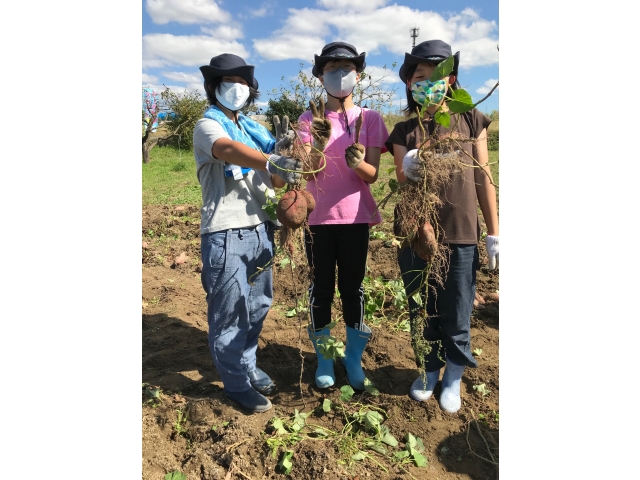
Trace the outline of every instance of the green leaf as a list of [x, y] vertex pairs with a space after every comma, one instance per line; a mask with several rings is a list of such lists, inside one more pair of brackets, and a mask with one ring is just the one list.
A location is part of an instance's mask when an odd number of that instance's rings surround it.
[[432, 75], [429, 80], [433, 82], [437, 81], [448, 76], [452, 73], [454, 66], [454, 57], [450, 56], [445, 60], [439, 63], [434, 70]]
[[472, 105], [474, 105], [472, 98], [469, 93], [465, 90], [461, 88], [456, 90], [452, 90], [452, 94], [451, 99], [461, 103]]
[[297, 315], [297, 311], [295, 307], [285, 313], [285, 316], [291, 318], [289, 317], [293, 317]]
[[179, 471], [175, 471], [168, 473], [164, 476], [164, 480], [186, 480], [186, 476], [181, 472]]
[[416, 450], [421, 453], [424, 452], [425, 448], [425, 447], [422, 441], [419, 437], [416, 437]]
[[393, 453], [393, 457], [397, 460], [401, 460], [408, 457], [409, 456], [409, 452], [406, 450], [401, 450], [403, 451], [395, 452]]
[[411, 448], [415, 448], [416, 444], [417, 444], [416, 439], [411, 433], [407, 433], [405, 436], [405, 442], [407, 446]]
[[327, 328], [330, 330], [334, 328], [337, 324], [337, 322], [333, 322], [329, 323], [326, 327]]
[[385, 446], [380, 443], [376, 442], [372, 440], [370, 440], [364, 443], [369, 448], [383, 455], [387, 455], [387, 450]]
[[359, 451], [351, 457], [352, 460], [357, 461], [363, 461], [366, 456], [363, 452]]
[[472, 353], [474, 354], [472, 355], [478, 356], [482, 354], [482, 349], [478, 348], [477, 348], [475, 349], [474, 349]]
[[323, 406], [322, 407], [324, 412], [330, 412], [331, 410], [331, 402], [329, 399], [325, 399], [323, 402]]
[[437, 123], [445, 127], [445, 128], [449, 128], [450, 124], [450, 114], [447, 112], [437, 111], [435, 114], [434, 119]]
[[161, 392], [160, 388], [153, 388], [149, 386], [145, 387], [145, 394], [150, 397], [153, 398], [160, 398], [161, 394]]
[[459, 114], [464, 113], [470, 111], [474, 108], [474, 105], [465, 103], [459, 102], [452, 100], [447, 103], [447, 105], [452, 113], [457, 113]]
[[411, 296], [411, 297], [416, 303], [418, 305], [421, 307], [423, 306], [423, 301], [421, 295], [418, 293], [416, 293]]
[[393, 173], [396, 169], [396, 167], [394, 166], [387, 168], [387, 174], [389, 174]]
[[354, 395], [354, 391], [352, 387], [349, 385], [345, 385], [340, 388], [340, 390], [342, 393], [340, 397], [340, 400], [344, 402], [348, 402], [352, 397]]
[[313, 432], [314, 433], [320, 436], [326, 437], [330, 435], [323, 429], [319, 427], [316, 427]]
[[367, 378], [365, 378], [364, 382], [365, 390], [370, 394], [376, 396], [380, 394], [379, 390], [375, 387], [375, 385], [372, 381]]
[[[392, 192], [393, 192], [397, 191], [399, 184], [397, 180], [395, 179], [390, 179], [388, 183], [389, 186]], [[392, 168], [395, 170], [395, 167]]]
[[272, 420], [272, 424], [274, 428], [278, 434], [286, 434], [287, 432], [284, 427], [283, 420], [279, 418], [275, 418]]
[[380, 423], [384, 420], [380, 413], [373, 411], [367, 411], [364, 418], [365, 422], [365, 430], [372, 430], [379, 431], [380, 427]]
[[389, 428], [385, 425], [384, 424], [381, 428], [381, 441], [393, 447], [397, 446], [398, 442], [396, 438], [390, 433]]
[[424, 456], [419, 453], [415, 452], [414, 451], [413, 457], [415, 464], [419, 467], [423, 467], [427, 465], [427, 462]]
[[285, 453], [284, 451], [282, 458], [278, 464], [278, 467], [280, 467], [285, 475], [290, 473], [293, 465], [291, 459], [293, 455], [293, 451], [286, 451]]

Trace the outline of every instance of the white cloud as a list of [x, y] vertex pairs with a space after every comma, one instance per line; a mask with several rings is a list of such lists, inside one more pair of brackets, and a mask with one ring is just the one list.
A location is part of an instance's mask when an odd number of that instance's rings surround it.
[[250, 8], [249, 11], [249, 16], [255, 18], [259, 18], [264, 17], [268, 15], [273, 15], [276, 5], [276, 3], [272, 1], [267, 1], [262, 3], [260, 8], [256, 9]]
[[249, 54], [243, 45], [238, 42], [206, 36], [176, 36], [169, 34], [149, 34], [143, 36], [142, 41], [143, 58], [142, 63], [143, 68], [150, 67], [163, 67], [171, 65], [196, 66], [207, 65], [212, 57], [224, 53], [232, 53], [246, 59]]
[[233, 40], [245, 37], [244, 36], [242, 30], [228, 25], [224, 25], [217, 28], [213, 29], [206, 27], [201, 27], [201, 31], [206, 34], [219, 39], [224, 40]]
[[211, 0], [147, 0], [146, 5], [147, 12], [151, 17], [154, 23], [159, 24], [165, 24], [173, 21], [184, 24], [221, 23], [229, 22], [232, 16], [227, 12], [219, 7], [215, 1]]
[[381, 7], [387, 4], [389, 0], [350, 0], [346, 3], [345, 0], [318, 0], [317, 4], [328, 9], [339, 10], [345, 10], [347, 7], [351, 10], [360, 11], [369, 10], [373, 10], [379, 7]]
[[319, 54], [322, 47], [325, 43], [322, 37], [317, 36], [309, 37], [283, 32], [278, 35], [265, 39], [254, 39], [253, 44], [254, 48], [260, 56], [268, 60], [276, 60], [299, 59], [309, 62], [313, 60], [315, 53]]
[[[484, 95], [488, 94], [498, 81], [497, 79], [490, 79], [485, 82], [483, 86], [482, 86], [476, 90], [476, 93], [483, 95]], [[494, 92], [495, 94], [499, 90], [498, 86]]]
[[[411, 51], [410, 29], [418, 25], [420, 29], [416, 42], [437, 38], [451, 44], [454, 52], [461, 50], [461, 69], [498, 63], [497, 38], [497, 25], [495, 21], [484, 20], [473, 10], [468, 8], [459, 14], [446, 18], [439, 14], [429, 11], [415, 10], [405, 6], [393, 5], [381, 8], [362, 11], [356, 15], [348, 14], [351, 5], [335, 0], [321, 0], [320, 5], [329, 6], [334, 10], [308, 9], [289, 9], [289, 15], [280, 29], [273, 32], [271, 38], [253, 39], [254, 48], [263, 57], [269, 60], [300, 59], [312, 62], [314, 54], [319, 54], [325, 44], [339, 39], [352, 44], [361, 52], [376, 53], [384, 49], [398, 56], [398, 64], [402, 62], [405, 52]], [[382, 35], [379, 29], [371, 26], [388, 26]]]
[[149, 84], [156, 83], [158, 82], [158, 78], [155, 76], [142, 73], [142, 83], [145, 84]]
[[163, 76], [168, 79], [176, 82], [193, 83], [203, 82], [203, 78], [200, 73], [194, 74], [196, 73], [174, 72], [162, 72]]

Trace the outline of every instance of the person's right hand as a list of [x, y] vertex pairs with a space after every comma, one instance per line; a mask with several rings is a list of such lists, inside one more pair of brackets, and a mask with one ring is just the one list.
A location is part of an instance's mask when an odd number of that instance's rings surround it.
[[295, 134], [293, 130], [289, 129], [289, 120], [288, 116], [284, 116], [281, 123], [279, 116], [275, 115], [273, 119], [274, 128], [276, 133], [275, 137], [276, 141], [273, 153], [280, 155], [285, 150], [291, 147], [292, 142], [295, 138]]
[[320, 96], [319, 105], [317, 108], [312, 99], [309, 103], [309, 107], [312, 113], [313, 119], [311, 125], [310, 132], [313, 138], [315, 148], [321, 151], [325, 149], [331, 134], [332, 129], [330, 120], [324, 117], [325, 108], [324, 99]]
[[418, 156], [419, 149], [413, 149], [408, 152], [403, 159], [403, 171], [406, 178], [411, 181], [415, 182], [419, 182], [422, 177], [422, 168], [420, 160]]
[[296, 185], [300, 183], [301, 177], [302, 162], [297, 159], [289, 157], [276, 155], [270, 155], [267, 164], [267, 168], [268, 172], [274, 175], [278, 175], [282, 180], [291, 185]]

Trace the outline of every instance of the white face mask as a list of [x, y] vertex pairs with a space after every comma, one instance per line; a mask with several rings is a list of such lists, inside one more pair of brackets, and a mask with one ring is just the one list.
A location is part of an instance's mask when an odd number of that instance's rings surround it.
[[344, 70], [339, 68], [331, 72], [327, 72], [323, 74], [324, 83], [324, 87], [329, 94], [335, 97], [340, 98], [348, 96], [353, 90], [357, 82], [356, 78], [357, 76], [357, 72], [352, 70]]
[[236, 111], [242, 108], [245, 104], [250, 94], [249, 87], [240, 83], [222, 82], [219, 87], [216, 96], [217, 99], [223, 106], [232, 111]]

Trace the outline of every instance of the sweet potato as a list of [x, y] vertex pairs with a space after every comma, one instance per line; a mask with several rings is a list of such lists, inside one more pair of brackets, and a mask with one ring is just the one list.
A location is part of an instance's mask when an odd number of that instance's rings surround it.
[[310, 214], [315, 208], [315, 204], [316, 206], [315, 200], [310, 192], [309, 192], [305, 190], [300, 190], [299, 192], [304, 196], [307, 203], [307, 213]]
[[283, 195], [276, 209], [277, 218], [282, 224], [290, 228], [295, 229], [299, 227], [304, 221], [307, 215], [307, 203], [305, 197], [297, 190], [290, 190]]
[[422, 226], [420, 226], [412, 244], [413, 248], [420, 257], [428, 262], [430, 262], [433, 256], [437, 251], [438, 247], [433, 228], [429, 222], [425, 222]]

